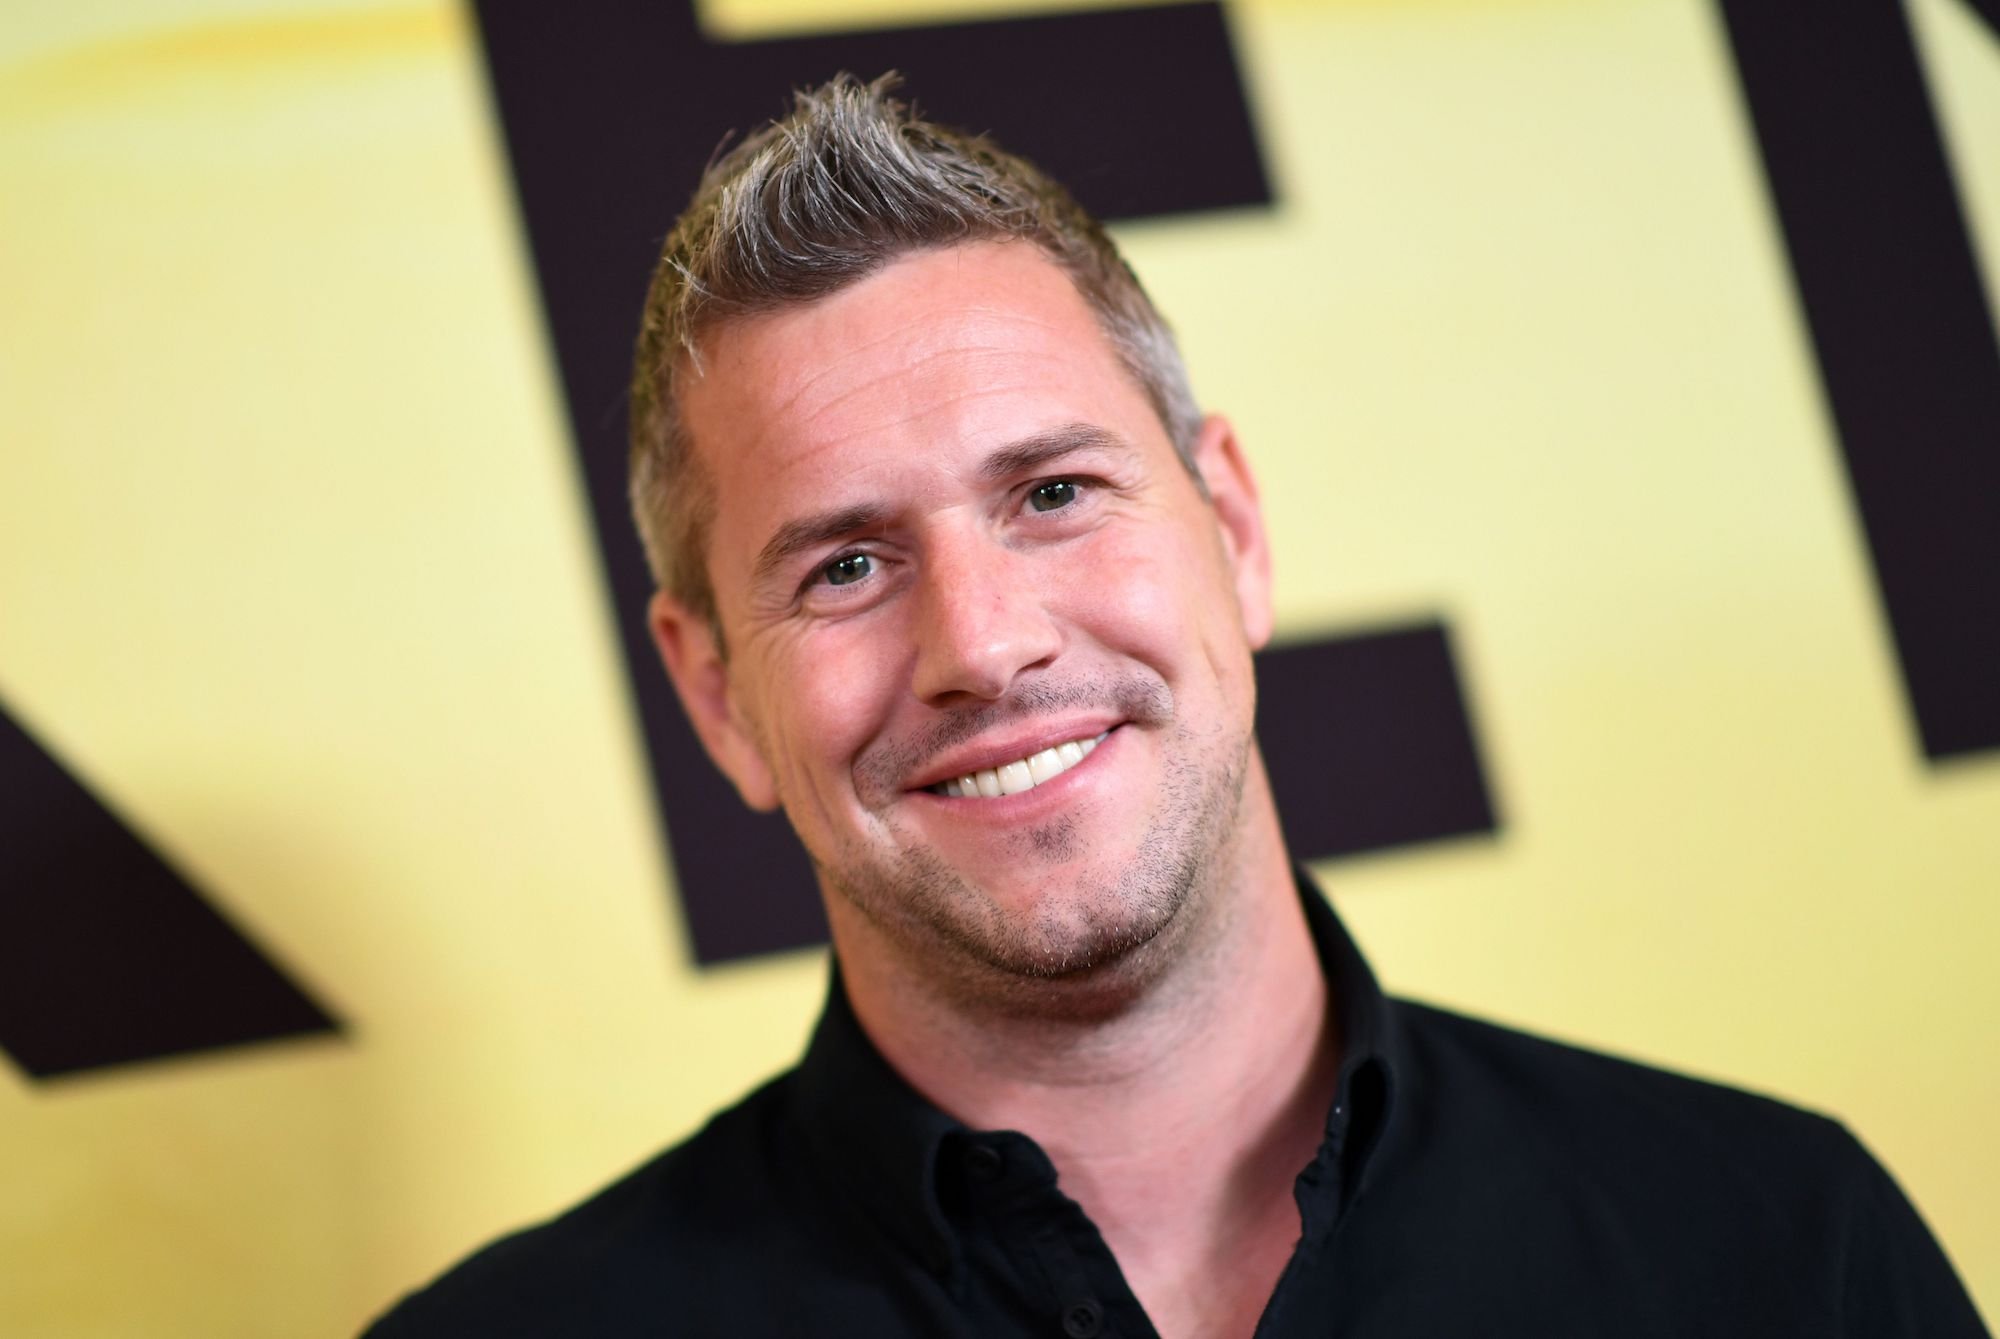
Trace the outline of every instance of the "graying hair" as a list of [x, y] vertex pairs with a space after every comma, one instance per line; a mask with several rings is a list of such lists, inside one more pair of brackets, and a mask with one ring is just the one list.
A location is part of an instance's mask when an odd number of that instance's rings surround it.
[[913, 251], [981, 241], [1020, 240], [1032, 243], [1065, 271], [1096, 316], [1120, 362], [1144, 391], [1190, 474], [1201, 419], [1173, 336], [1102, 228], [1057, 182], [989, 141], [928, 122], [888, 94], [899, 82], [893, 72], [867, 84], [845, 73], [816, 90], [797, 92], [792, 113], [755, 133], [712, 163], [666, 241], [649, 289], [636, 350], [630, 401], [630, 488], [635, 517], [656, 581], [685, 607], [721, 631], [705, 556], [715, 503], [713, 483], [692, 449], [678, 409], [682, 378], [701, 371], [700, 337], [721, 321], [821, 299]]

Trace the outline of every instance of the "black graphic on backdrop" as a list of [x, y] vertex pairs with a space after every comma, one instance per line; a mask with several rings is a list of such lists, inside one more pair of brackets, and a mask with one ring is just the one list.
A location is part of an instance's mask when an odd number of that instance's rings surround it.
[[0, 1045], [29, 1076], [40, 1078], [242, 1043], [340, 1030], [337, 1023], [87, 791], [0, 706], [0, 812], [6, 815], [5, 875], [0, 887]]
[[[1719, 0], [1837, 430], [1924, 751], [1933, 760], [2000, 747], [2000, 342], [1904, 8], [1897, 0], [1828, 5], [1814, 0]], [[2000, 35], [2000, 4], [1979, 0], [1976, 9]]]
[[1290, 847], [1304, 857], [1336, 856], [1493, 830], [1497, 823], [1445, 626], [1438, 622], [1271, 648], [1257, 657], [1258, 732]]
[[[657, 665], [641, 618], [651, 585], [626, 512], [622, 401], [639, 304], [661, 237], [724, 133], [759, 125], [781, 110], [784, 89], [819, 83], [837, 70], [905, 72], [905, 93], [941, 119], [994, 135], [1062, 178], [1095, 213], [1115, 219], [1269, 204], [1271, 196], [1221, 4], [1191, 4], [728, 44], [703, 37], [690, 2], [596, 7], [585, 22], [563, 7], [513, 0], [483, 0], [477, 7], [495, 100], [504, 128], [665, 822], [697, 958], [712, 962], [820, 941], [826, 930], [803, 854], [781, 818], [748, 813], [709, 766]], [[1360, 697], [1334, 696], [1304, 672], [1265, 685], [1265, 709], [1285, 724], [1265, 745], [1289, 759], [1275, 770], [1359, 795], [1396, 794], [1403, 804], [1383, 821], [1313, 812], [1304, 795], [1278, 790], [1301, 854], [1318, 855], [1491, 828], [1493, 819], [1442, 631], [1416, 643], [1365, 635], [1276, 654], [1273, 664], [1324, 665]], [[1411, 770], [1391, 720], [1433, 743], [1435, 771]]]

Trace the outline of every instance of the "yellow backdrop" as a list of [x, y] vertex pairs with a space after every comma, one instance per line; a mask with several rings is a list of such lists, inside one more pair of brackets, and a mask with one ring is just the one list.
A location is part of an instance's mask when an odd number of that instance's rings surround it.
[[[560, 1206], [661, 1146], [797, 1052], [823, 986], [819, 952], [697, 972], [669, 893], [616, 647], [604, 595], [468, 14], [440, 0], [365, 5], [325, 0], [48, 1], [0, 9], [0, 696], [110, 804], [354, 1026], [346, 1039], [274, 1044], [39, 1083], [0, 1067], [0, 1333], [30, 1337], [338, 1335], [492, 1232]], [[1776, 1094], [1845, 1118], [1908, 1186], [1988, 1312], [2000, 1314], [2000, 888], [2000, 756], [1922, 763], [1717, 19], [1697, 0], [1333, 3], [1239, 0], [1230, 9], [1281, 207], [1123, 228], [1130, 255], [1182, 333], [1203, 399], [1235, 416], [1262, 475], [1276, 540], [1283, 633], [1442, 611], [1449, 618], [1505, 825], [1502, 834], [1320, 869], [1391, 988]], [[1911, 5], [1983, 253], [2000, 258], [2000, 47], [1951, 0]], [[712, 0], [704, 19], [730, 35], [1007, 8]]]

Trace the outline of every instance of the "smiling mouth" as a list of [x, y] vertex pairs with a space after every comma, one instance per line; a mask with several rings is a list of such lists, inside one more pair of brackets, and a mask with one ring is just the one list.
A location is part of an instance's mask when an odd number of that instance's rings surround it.
[[926, 788], [929, 792], [947, 797], [991, 799], [1019, 793], [1052, 780], [1081, 763], [1110, 733], [1106, 731], [1094, 736], [1066, 742], [991, 769], [982, 769]]

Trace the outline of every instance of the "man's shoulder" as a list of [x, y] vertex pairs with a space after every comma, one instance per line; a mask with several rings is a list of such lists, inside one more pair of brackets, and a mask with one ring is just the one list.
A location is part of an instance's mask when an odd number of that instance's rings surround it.
[[795, 1165], [797, 1130], [789, 1114], [792, 1073], [774, 1079], [710, 1120], [701, 1130], [551, 1219], [501, 1237], [470, 1255], [426, 1286], [406, 1296], [367, 1332], [367, 1339], [401, 1339], [405, 1336], [544, 1334], [601, 1325], [604, 1331], [670, 1301], [682, 1310], [696, 1304], [695, 1289], [728, 1282], [712, 1271], [749, 1255], [782, 1249], [784, 1186]]
[[1780, 1100], [1417, 1004], [1398, 1002], [1403, 1066], [1391, 1095], [1402, 1149], [1395, 1159], [1399, 1209], [1368, 1247], [1391, 1257], [1451, 1261], [1459, 1289], [1476, 1291], [1484, 1278], [1498, 1297], [1554, 1260], [1587, 1263], [1597, 1280], [1615, 1280], [1618, 1299], [1648, 1315], [1764, 1318], [1763, 1333], [1979, 1335], [1984, 1332], [1946, 1258], [1893, 1178], [1839, 1121]]
[[[1416, 1126], [1410, 1147], [1427, 1147], [1433, 1156], [1408, 1160], [1406, 1190], [1515, 1227], [1525, 1241], [1541, 1236], [1540, 1249], [1577, 1254], [1617, 1240], [1644, 1257], [1655, 1276], [1706, 1289], [1751, 1276], [1834, 1270], [1849, 1257], [1874, 1207], [1900, 1194], [1874, 1159], [1841, 1122], [1773, 1097], [1422, 1005], [1404, 1005], [1408, 1076], [1421, 1091], [1403, 1112]], [[1430, 1164], [1458, 1169], [1450, 1184], [1434, 1184]], [[1822, 1272], [1817, 1287], [1834, 1288], [1835, 1278]]]
[[1416, 1002], [1400, 1001], [1407, 1047], [1419, 1073], [1451, 1106], [1466, 1092], [1478, 1093], [1476, 1108], [1489, 1139], [1554, 1147], [1571, 1160], [1597, 1155], [1627, 1159], [1643, 1148], [1658, 1164], [1707, 1165], [1734, 1170], [1747, 1164], [1769, 1179], [1794, 1174], [1811, 1184], [1824, 1185], [1827, 1171], [1866, 1164], [1869, 1157], [1839, 1121], [1778, 1098]]

